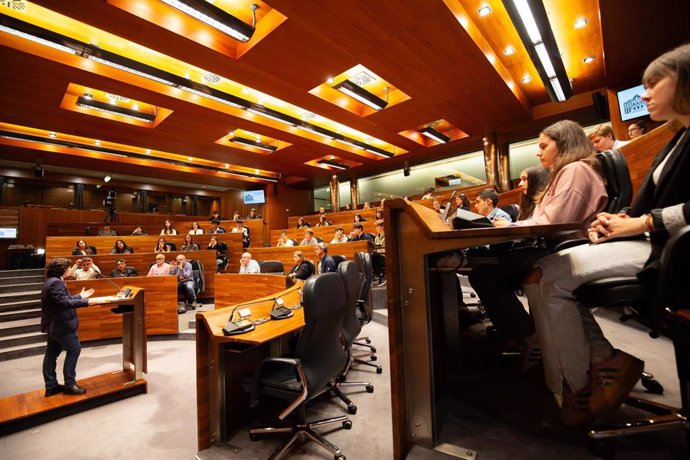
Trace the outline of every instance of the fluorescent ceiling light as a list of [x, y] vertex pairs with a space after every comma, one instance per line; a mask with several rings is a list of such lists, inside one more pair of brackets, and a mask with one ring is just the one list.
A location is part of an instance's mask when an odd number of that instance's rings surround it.
[[[238, 40], [246, 43], [252, 36], [255, 30], [254, 26], [249, 25], [223, 10], [203, 0], [161, 0], [166, 4]], [[255, 11], [258, 6], [253, 3], [252, 12], [255, 20]]]
[[324, 160], [319, 160], [317, 163], [330, 167], [341, 170], [345, 170], [349, 168], [349, 166], [334, 161], [328, 160], [322, 159]]
[[270, 119], [292, 126], [296, 126], [297, 124], [289, 119], [288, 116], [274, 110], [266, 108], [261, 106], [256, 106], [260, 108], [251, 107], [246, 109], [248, 112], [263, 116]]
[[481, 16], [485, 16], [491, 13], [492, 11], [491, 7], [487, 4], [481, 6], [477, 11], [480, 17]]
[[[234, 102], [226, 98], [221, 97], [202, 91], [186, 86], [180, 86], [180, 89], [205, 98], [210, 99], [223, 104], [242, 109], [247, 109], [244, 105]], [[212, 88], [207, 88], [208, 90], [212, 90]], [[220, 94], [226, 94], [219, 91]]]
[[83, 96], [79, 96], [76, 105], [82, 107], [95, 110], [102, 112], [119, 115], [149, 123], [153, 123], [155, 120], [155, 115], [144, 113], [116, 105], [102, 102], [87, 98]]
[[64, 45], [47, 40], [37, 36], [26, 33], [22, 31], [11, 28], [0, 24], [0, 31], [8, 33], [12, 35], [26, 39], [31, 41], [37, 43], [62, 51], [72, 54], [76, 54], [74, 49]]
[[275, 146], [260, 142], [259, 140], [254, 140], [248, 139], [241, 137], [235, 136], [229, 138], [230, 142], [238, 143], [252, 147], [271, 152], [275, 152], [277, 150], [277, 146]]
[[446, 143], [450, 141], [450, 137], [445, 135], [431, 127], [426, 127], [418, 131], [423, 135], [437, 142], [442, 143]]
[[176, 84], [170, 81], [130, 67], [98, 57], [90, 54], [86, 57], [90, 60], [121, 70], [146, 78], [171, 86], [177, 86]]
[[388, 102], [382, 99], [357, 85], [349, 80], [344, 80], [344, 81], [335, 86], [334, 88], [346, 94], [364, 104], [376, 110], [380, 110], [384, 108], [388, 105]]

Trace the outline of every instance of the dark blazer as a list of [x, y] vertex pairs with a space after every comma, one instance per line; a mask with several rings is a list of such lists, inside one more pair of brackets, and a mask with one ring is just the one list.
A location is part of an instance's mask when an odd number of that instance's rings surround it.
[[119, 271], [120, 270], [114, 269], [111, 273], [111, 277], [115, 278], [118, 277], [133, 277], [138, 276], [138, 273], [136, 269], [132, 267], [126, 267], [124, 273]]
[[293, 266], [289, 273], [294, 273], [296, 279], [307, 280], [313, 273], [312, 265], [307, 262], [302, 262], [301, 264]]
[[[660, 164], [687, 129], [682, 129], [673, 138], [661, 151], [654, 161], [647, 176], [640, 187], [632, 207], [631, 216], [637, 217], [650, 212], [654, 214], [658, 212], [663, 208], [684, 203], [683, 210], [685, 221], [690, 223], [690, 186], [688, 186], [688, 178], [690, 178], [690, 133], [684, 138], [678, 146], [678, 150], [663, 168], [658, 185], [653, 184], [652, 175], [656, 167]], [[664, 246], [669, 238], [669, 234], [664, 230], [651, 233], [652, 252], [644, 268], [642, 277], [647, 280], [655, 276], [654, 272], [657, 267]]]
[[371, 241], [373, 244], [374, 240], [370, 233], [368, 233], [364, 232], [359, 236], [353, 236], [349, 239], [352, 241], [359, 241], [364, 240]]
[[317, 263], [321, 264], [321, 269], [320, 273], [335, 272], [336, 270], [336, 264], [334, 260], [331, 256], [325, 255], [323, 259]]
[[82, 299], [80, 295], [74, 296], [70, 295], [64, 282], [61, 278], [51, 277], [46, 280], [41, 292], [42, 306], [41, 327], [41, 331], [53, 334], [63, 334], [74, 333], [78, 327], [78, 319], [76, 313], [75, 308], [84, 307], [88, 305], [88, 299]]

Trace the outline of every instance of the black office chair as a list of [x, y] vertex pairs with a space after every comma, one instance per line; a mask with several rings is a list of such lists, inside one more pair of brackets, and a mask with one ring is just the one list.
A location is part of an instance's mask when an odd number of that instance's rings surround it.
[[228, 248], [225, 242], [218, 241], [216, 245], [216, 251], [217, 253], [216, 257], [217, 269], [218, 271], [222, 270], [228, 266], [227, 254]]
[[336, 266], [336, 269], [343, 261], [347, 260], [347, 257], [345, 255], [333, 255], [332, 257], [335, 262]]
[[290, 239], [291, 242], [292, 240], [293, 246], [298, 246], [299, 244], [299, 242], [298, 241], [294, 239]]
[[244, 231], [243, 234], [242, 245], [245, 249], [250, 247], [251, 243], [250, 230], [247, 226], [243, 226]]
[[507, 213], [510, 217], [512, 222], [518, 221], [517, 220], [520, 209], [519, 205], [515, 204], [507, 204], [509, 205], [500, 206], [499, 208]]
[[189, 262], [192, 266], [192, 277], [194, 281], [195, 285], [195, 291], [197, 295], [200, 293], [205, 291], [205, 276], [204, 267], [202, 262], [196, 259], [190, 259]]
[[[370, 301], [370, 291], [373, 278], [371, 255], [367, 252], [357, 252], [355, 255], [355, 261], [358, 267], [362, 281], [358, 303], [358, 317], [362, 325], [368, 324], [373, 319], [373, 307]], [[376, 353], [376, 348], [372, 345], [370, 337], [357, 337], [353, 344], [362, 347], [368, 348], [371, 353]], [[364, 364], [375, 368], [377, 373], [382, 373], [382, 367], [371, 362], [362, 360], [359, 364]], [[378, 357], [374, 354], [369, 356], [369, 361], [376, 361]]]
[[[356, 362], [361, 363], [362, 361], [353, 355], [352, 346], [357, 336], [361, 331], [362, 327], [358, 317], [357, 310], [362, 281], [357, 265], [354, 261], [344, 261], [338, 267], [338, 273], [342, 280], [346, 292], [347, 306], [342, 328], [342, 337], [343, 345], [348, 356], [347, 362], [337, 379], [337, 387], [350, 386], [365, 386], [366, 391], [370, 393], [374, 391], [373, 385], [369, 382], [350, 382], [346, 381], [346, 376], [352, 365]], [[341, 393], [336, 395], [347, 404], [348, 413], [355, 414], [357, 409], [353, 402], [346, 396]]]
[[275, 260], [268, 260], [264, 261], [258, 261], [260, 269], [260, 273], [266, 273], [280, 275], [284, 274], [284, 267], [281, 261]]
[[256, 371], [252, 385], [251, 404], [253, 408], [257, 407], [260, 396], [265, 395], [292, 401], [277, 417], [281, 421], [293, 414], [298, 420], [290, 427], [274, 427], [254, 428], [250, 430], [250, 440], [256, 440], [262, 434], [292, 433], [291, 437], [278, 446], [271, 458], [282, 458], [296, 440], [307, 437], [332, 453], [336, 459], [345, 458], [341, 450], [313, 429], [328, 424], [340, 422], [345, 429], [350, 429], [352, 424], [347, 416], [339, 416], [311, 422], [306, 421], [305, 405], [317, 396], [335, 388], [335, 379], [346, 364], [347, 356], [340, 339], [340, 335], [346, 308], [346, 295], [340, 276], [335, 273], [324, 273], [310, 278], [305, 283], [303, 289], [304, 324], [293, 357], [269, 358], [263, 360]]
[[597, 440], [672, 429], [685, 429], [690, 439], [690, 424], [687, 419], [690, 408], [690, 315], [686, 314], [690, 306], [690, 269], [687, 262], [687, 256], [690, 252], [690, 226], [686, 226], [666, 244], [660, 260], [660, 267], [656, 285], [645, 284], [636, 277], [614, 277], [588, 283], [578, 288], [574, 293], [580, 304], [589, 307], [613, 307], [626, 306], [634, 311], [633, 318], [651, 329], [650, 336], [655, 339], [662, 333], [672, 339], [675, 350], [683, 407], [679, 410], [650, 401], [631, 397], [626, 398], [625, 403], [651, 413], [655, 415], [637, 420], [595, 426], [588, 433], [590, 438]]
[[92, 251], [92, 255], [96, 255], [97, 253], [97, 248], [95, 246], [91, 245], [88, 246], [91, 251]]
[[176, 243], [172, 242], [166, 242], [166, 245], [169, 247], [170, 251], [177, 251], [177, 247]]
[[610, 150], [604, 152], [598, 153], [597, 157], [604, 173], [606, 190], [608, 195], [608, 202], [606, 211], [610, 213], [615, 213], [631, 204], [633, 191], [626, 159], [620, 151], [616, 150]]

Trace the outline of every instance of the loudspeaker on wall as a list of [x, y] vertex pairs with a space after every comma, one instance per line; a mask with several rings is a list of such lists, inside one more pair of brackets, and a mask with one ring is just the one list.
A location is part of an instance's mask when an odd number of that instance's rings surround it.
[[403, 168], [404, 176], [406, 177], [410, 175], [410, 170], [409, 163], [410, 162], [406, 161], [404, 163], [404, 170]]
[[592, 98], [596, 114], [599, 120], [609, 120], [609, 113], [607, 99], [605, 95], [596, 91], [595, 93], [592, 93]]

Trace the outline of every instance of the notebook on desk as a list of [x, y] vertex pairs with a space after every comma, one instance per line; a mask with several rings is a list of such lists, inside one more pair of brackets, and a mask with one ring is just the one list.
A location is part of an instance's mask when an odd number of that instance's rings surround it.
[[485, 228], [493, 226], [492, 222], [483, 215], [461, 209], [456, 210], [456, 216], [452, 220], [453, 229]]

